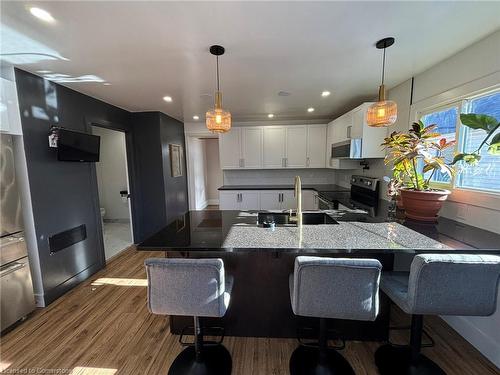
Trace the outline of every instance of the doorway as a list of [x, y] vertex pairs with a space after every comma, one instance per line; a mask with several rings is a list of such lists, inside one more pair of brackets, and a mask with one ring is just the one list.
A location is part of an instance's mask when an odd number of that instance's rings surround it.
[[218, 209], [219, 201], [218, 188], [223, 185], [223, 174], [220, 166], [219, 151], [219, 140], [217, 137], [197, 136], [191, 136], [187, 137], [188, 145], [187, 149], [188, 153], [188, 163], [189, 173], [188, 177], [189, 195], [189, 205], [191, 210]]
[[126, 143], [125, 133], [121, 131], [96, 126], [92, 126], [92, 134], [100, 136], [100, 159], [96, 166], [96, 170], [103, 237], [103, 241], [105, 253], [105, 259], [108, 260], [127, 248], [133, 244], [133, 233], [129, 192], [130, 192], [127, 162]]

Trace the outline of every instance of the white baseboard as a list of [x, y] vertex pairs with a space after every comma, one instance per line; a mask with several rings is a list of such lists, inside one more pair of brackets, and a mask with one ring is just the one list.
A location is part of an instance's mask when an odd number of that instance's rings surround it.
[[[467, 317], [459, 316], [441, 316], [441, 318], [478, 350], [495, 365], [500, 369], [500, 344], [486, 333], [476, 327]], [[496, 334], [493, 330], [490, 334]], [[498, 331], [496, 333], [498, 336]]]
[[200, 204], [196, 206], [196, 210], [201, 210], [205, 209], [208, 205], [208, 200], [205, 201]]

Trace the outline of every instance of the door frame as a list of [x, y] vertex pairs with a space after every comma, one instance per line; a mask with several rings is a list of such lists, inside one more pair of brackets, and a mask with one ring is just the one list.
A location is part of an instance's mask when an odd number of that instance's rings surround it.
[[[139, 203], [137, 198], [139, 198], [139, 193], [137, 189], [136, 178], [135, 156], [133, 144], [133, 137], [131, 129], [127, 126], [122, 124], [101, 119], [91, 118], [85, 117], [85, 129], [88, 134], [92, 134], [92, 126], [99, 127], [110, 130], [119, 131], [125, 134], [126, 162], [127, 166], [128, 182], [130, 199], [129, 204], [129, 208], [131, 224], [131, 231], [132, 243], [135, 244], [135, 239], [138, 238], [139, 228]], [[103, 229], [101, 223], [100, 209], [97, 176], [95, 163], [90, 163], [89, 167], [91, 171], [91, 175], [92, 197], [94, 209], [94, 215], [98, 224], [97, 226], [100, 233], [98, 237], [99, 245], [102, 250], [100, 255], [103, 266], [106, 264], [103, 236]]]
[[186, 142], [186, 156], [187, 164], [186, 162], [187, 171], [188, 193], [188, 198], [189, 210], [196, 210], [195, 194], [194, 173], [193, 161], [191, 157], [190, 147], [192, 139], [201, 139], [199, 138], [208, 139], [219, 139], [219, 156], [220, 154], [220, 139], [218, 135], [207, 131], [208, 132], [187, 133], [185, 134]]

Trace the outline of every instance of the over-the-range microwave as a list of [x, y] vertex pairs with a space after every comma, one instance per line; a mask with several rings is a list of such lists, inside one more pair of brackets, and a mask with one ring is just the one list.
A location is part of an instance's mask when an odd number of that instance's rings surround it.
[[338, 159], [362, 159], [362, 138], [353, 138], [341, 142], [335, 143], [331, 145], [331, 158], [333, 159], [337, 158]]

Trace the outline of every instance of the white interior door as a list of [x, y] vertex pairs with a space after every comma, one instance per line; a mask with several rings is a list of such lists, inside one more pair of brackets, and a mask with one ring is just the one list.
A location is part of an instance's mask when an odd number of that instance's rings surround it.
[[305, 168], [307, 159], [307, 126], [291, 126], [286, 129], [286, 159], [285, 166], [288, 168]]
[[243, 163], [242, 164], [244, 168], [262, 168], [263, 164], [262, 163], [263, 134], [262, 128], [254, 127], [248, 127], [242, 129], [241, 141], [242, 147], [241, 147]]
[[284, 166], [285, 151], [286, 139], [286, 128], [282, 127], [273, 127], [271, 128], [264, 128], [263, 133], [263, 164], [264, 168], [283, 168]]
[[220, 161], [221, 169], [237, 169], [241, 167], [241, 156], [240, 152], [241, 146], [240, 142], [241, 136], [241, 128], [233, 128], [228, 132], [220, 135], [219, 141], [220, 153]]

